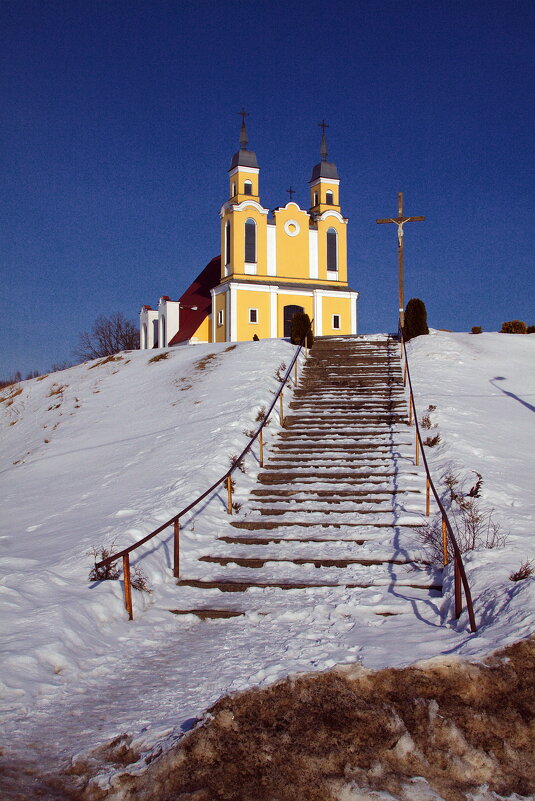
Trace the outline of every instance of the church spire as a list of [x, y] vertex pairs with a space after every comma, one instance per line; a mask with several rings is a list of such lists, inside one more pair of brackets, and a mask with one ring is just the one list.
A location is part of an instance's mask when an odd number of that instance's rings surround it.
[[245, 122], [245, 117], [249, 115], [243, 108], [238, 114], [242, 116], [242, 121], [240, 135], [240, 150], [233, 155], [232, 157], [230, 169], [231, 170], [238, 166], [247, 167], [258, 169], [258, 165], [256, 155], [254, 152], [248, 149], [248, 139]]
[[325, 133], [325, 128], [330, 127], [325, 123], [325, 119], [319, 125], [322, 129], [322, 136], [320, 152], [322, 162], [326, 162], [328, 154]]
[[247, 148], [248, 140], [245, 123], [245, 117], [249, 115], [243, 108], [239, 113], [242, 117], [242, 121], [240, 137], [240, 150], [246, 150]]

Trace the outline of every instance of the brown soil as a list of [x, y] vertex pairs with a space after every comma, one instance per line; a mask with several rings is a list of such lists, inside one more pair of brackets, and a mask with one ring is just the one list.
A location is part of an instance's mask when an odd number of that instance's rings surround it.
[[[477, 788], [487, 785], [486, 798], [515, 793], [524, 798], [535, 794], [535, 638], [519, 642], [475, 664], [449, 656], [401, 669], [368, 670], [357, 666], [287, 679], [269, 687], [223, 698], [211, 708], [201, 724], [182, 738], [175, 748], [156, 757], [142, 774], [118, 776], [111, 791], [100, 790], [89, 781], [80, 797], [86, 801], [106, 798], [169, 801], [336, 801], [345, 787], [391, 792], [396, 797], [410, 798], [405, 789], [414, 777], [422, 777], [445, 801], [467, 801]], [[82, 764], [74, 772], [83, 773]]]

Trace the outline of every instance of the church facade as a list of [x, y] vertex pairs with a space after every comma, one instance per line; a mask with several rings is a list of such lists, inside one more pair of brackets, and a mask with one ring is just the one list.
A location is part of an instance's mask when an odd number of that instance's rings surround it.
[[182, 343], [239, 341], [290, 336], [290, 320], [296, 312], [304, 311], [312, 319], [315, 336], [357, 333], [357, 292], [349, 288], [347, 280], [347, 219], [342, 215], [340, 205], [340, 182], [336, 166], [327, 160], [327, 150], [324, 131], [322, 136], [321, 161], [313, 168], [310, 183], [310, 208], [304, 211], [292, 200], [272, 212], [262, 205], [260, 195], [260, 170], [255, 153], [249, 149], [245, 124], [243, 120], [240, 139], [240, 150], [233, 155], [229, 171], [229, 197], [220, 210], [221, 240], [221, 256], [211, 261], [179, 300], [173, 301], [167, 296], [160, 298], [158, 310], [144, 305], [140, 315], [140, 348], [163, 347]]

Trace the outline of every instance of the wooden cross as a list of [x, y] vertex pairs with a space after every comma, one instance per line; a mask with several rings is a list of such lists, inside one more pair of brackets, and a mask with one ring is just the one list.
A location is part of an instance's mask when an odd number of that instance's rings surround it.
[[380, 219], [375, 220], [377, 224], [392, 223], [398, 225], [398, 276], [399, 320], [402, 328], [404, 325], [404, 274], [403, 251], [403, 242], [404, 236], [403, 227], [405, 223], [415, 221], [425, 221], [426, 217], [422, 216], [403, 217], [403, 193], [398, 193], [398, 218]]
[[295, 194], [296, 190], [292, 190], [294, 189], [290, 186], [290, 188], [286, 190], [289, 194], [290, 196], [290, 200], [291, 202], [293, 198], [293, 194]]
[[325, 129], [330, 126], [323, 120], [322, 123], [317, 124], [322, 128], [322, 134], [325, 135]]

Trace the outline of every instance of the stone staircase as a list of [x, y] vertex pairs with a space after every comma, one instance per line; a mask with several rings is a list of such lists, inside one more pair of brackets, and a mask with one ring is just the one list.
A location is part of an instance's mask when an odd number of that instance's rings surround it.
[[228, 522], [217, 541], [210, 543], [209, 551], [187, 568], [188, 575], [179, 580], [181, 606], [173, 611], [179, 614], [194, 613], [201, 617], [229, 617], [253, 611], [268, 615], [275, 608], [300, 602], [291, 591], [306, 591], [309, 604], [327, 588], [359, 588], [359, 597], [380, 615], [399, 614], [441, 593], [441, 574], [425, 562], [414, 529], [423, 523], [425, 476], [413, 461], [413, 433], [407, 423], [407, 401], [402, 379], [398, 344], [389, 337], [326, 337], [316, 340], [290, 405], [290, 410], [245, 508]]

